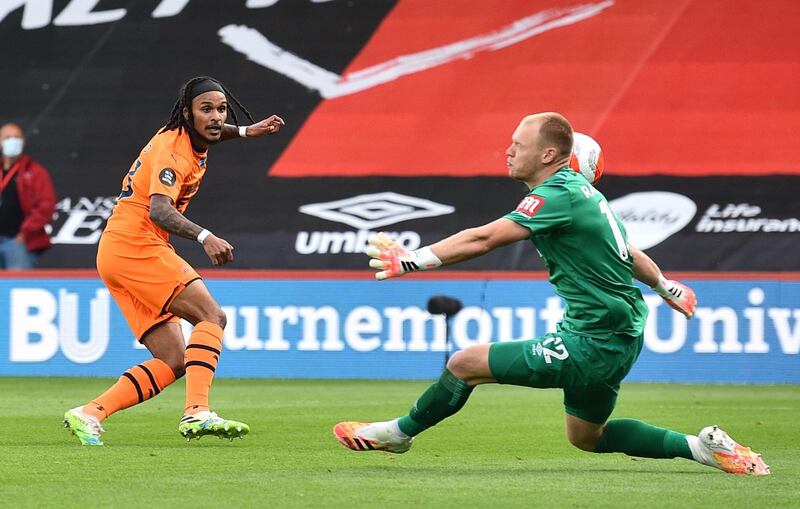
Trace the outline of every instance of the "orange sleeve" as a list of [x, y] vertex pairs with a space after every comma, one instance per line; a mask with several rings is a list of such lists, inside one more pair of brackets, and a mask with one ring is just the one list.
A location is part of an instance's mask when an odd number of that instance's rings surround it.
[[150, 163], [152, 168], [150, 175], [149, 190], [149, 197], [155, 194], [159, 194], [168, 196], [172, 199], [173, 203], [177, 203], [183, 182], [187, 179], [190, 172], [190, 166], [184, 157], [172, 150], [174, 147], [166, 146], [162, 146], [158, 152], [152, 154]]

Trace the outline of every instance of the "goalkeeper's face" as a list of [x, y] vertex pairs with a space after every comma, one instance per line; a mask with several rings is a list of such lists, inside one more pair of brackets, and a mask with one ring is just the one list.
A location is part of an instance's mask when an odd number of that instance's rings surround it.
[[512, 142], [506, 152], [507, 160], [507, 166], [510, 177], [515, 180], [523, 182], [528, 182], [537, 172], [540, 169], [543, 152], [539, 145], [539, 122], [523, 121], [512, 134]]

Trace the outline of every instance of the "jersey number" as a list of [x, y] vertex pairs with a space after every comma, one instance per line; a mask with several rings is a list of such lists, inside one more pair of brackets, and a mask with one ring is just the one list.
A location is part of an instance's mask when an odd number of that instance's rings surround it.
[[[542, 354], [545, 362], [549, 364], [552, 362], [552, 358], [562, 361], [568, 358], [569, 354], [561, 338], [556, 336], [557, 337], [551, 337], [543, 342]], [[553, 349], [547, 347], [552, 344]]]
[[608, 204], [604, 199], [598, 202], [601, 213], [606, 217], [617, 245], [618, 256], [623, 260], [627, 260], [629, 256], [627, 245], [615, 217], [610, 209]]
[[131, 169], [128, 173], [126, 182], [120, 194], [117, 198], [117, 201], [132, 196], [133, 192], [133, 186], [132, 179], [138, 170], [142, 165], [141, 161], [138, 158]]

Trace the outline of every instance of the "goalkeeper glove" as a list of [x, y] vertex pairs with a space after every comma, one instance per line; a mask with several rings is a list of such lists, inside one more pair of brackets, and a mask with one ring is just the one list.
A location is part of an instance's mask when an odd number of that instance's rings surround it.
[[659, 280], [657, 285], [652, 289], [663, 298], [668, 305], [685, 316], [688, 320], [692, 317], [695, 311], [697, 303], [696, 295], [692, 289], [678, 281], [666, 279], [663, 275], [659, 275]]
[[370, 267], [382, 270], [374, 275], [377, 280], [382, 280], [393, 277], [397, 277], [409, 272], [434, 269], [442, 265], [441, 260], [427, 247], [409, 252], [388, 237], [384, 232], [368, 237], [369, 245], [365, 252], [372, 258], [369, 263]]

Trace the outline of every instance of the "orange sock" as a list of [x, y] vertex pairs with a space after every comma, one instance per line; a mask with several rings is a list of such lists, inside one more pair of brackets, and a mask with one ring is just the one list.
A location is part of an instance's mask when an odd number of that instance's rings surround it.
[[83, 412], [96, 417], [101, 421], [118, 411], [143, 402], [157, 395], [166, 387], [175, 381], [175, 374], [166, 363], [159, 359], [153, 358], [127, 370], [112, 387], [83, 407]]
[[209, 410], [209, 392], [222, 348], [223, 329], [217, 325], [203, 320], [196, 325], [189, 339], [185, 353], [186, 387], [186, 395], [185, 414], [193, 414], [203, 411]]

